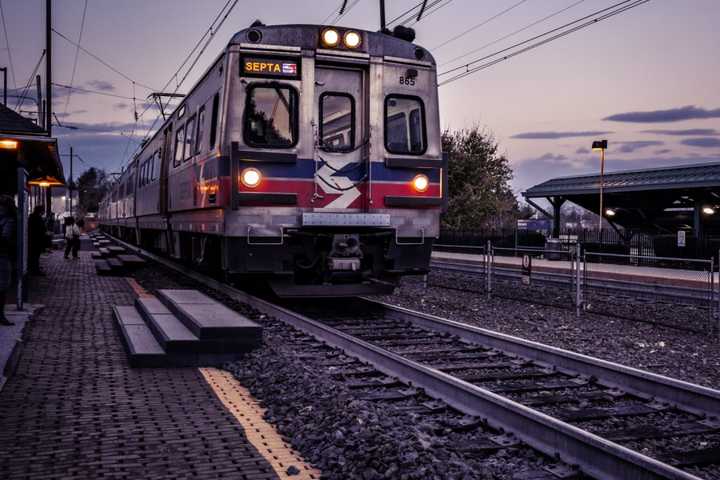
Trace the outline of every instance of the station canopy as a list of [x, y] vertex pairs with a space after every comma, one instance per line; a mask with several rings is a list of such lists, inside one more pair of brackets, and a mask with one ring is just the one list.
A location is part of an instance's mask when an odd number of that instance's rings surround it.
[[28, 171], [28, 181], [44, 185], [59, 185], [64, 184], [64, 174], [58, 151], [57, 140], [47, 136], [46, 132], [32, 121], [20, 115], [0, 103], [0, 177], [0, 190], [4, 193], [10, 193], [15, 191], [17, 186], [14, 184], [15, 170], [18, 166], [22, 166]]
[[[622, 171], [607, 173], [603, 176], [603, 203], [604, 217], [612, 224], [630, 230], [651, 233], [670, 233], [682, 229], [694, 229], [698, 234], [702, 227], [720, 232], [720, 162], [714, 163]], [[533, 206], [539, 207], [534, 200], [541, 198], [548, 199], [556, 212], [547, 215], [557, 218], [562, 204], [567, 200], [599, 215], [600, 176], [595, 174], [554, 178], [530, 188], [522, 194]]]

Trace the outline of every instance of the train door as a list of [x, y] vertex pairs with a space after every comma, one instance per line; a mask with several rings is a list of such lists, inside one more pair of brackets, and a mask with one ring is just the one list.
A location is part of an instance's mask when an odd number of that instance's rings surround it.
[[361, 69], [319, 66], [316, 70], [315, 105], [315, 123], [317, 130], [317, 140], [314, 209], [325, 211], [338, 210], [367, 210], [367, 185], [370, 175], [369, 169], [370, 165], [366, 147], [368, 108], [366, 81], [366, 73]]

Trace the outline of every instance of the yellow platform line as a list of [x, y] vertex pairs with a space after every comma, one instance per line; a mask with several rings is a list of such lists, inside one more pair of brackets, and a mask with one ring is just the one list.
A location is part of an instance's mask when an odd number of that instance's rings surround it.
[[126, 281], [134, 291], [138, 297], [145, 297], [150, 296], [149, 292], [142, 287], [134, 278], [130, 277], [124, 277]]
[[[312, 467], [303, 460], [300, 455], [289, 446], [275, 429], [263, 419], [264, 410], [246, 389], [228, 372], [213, 368], [199, 368], [200, 372], [216, 395], [242, 426], [248, 439], [259, 452], [270, 464], [281, 480], [304, 480], [319, 479], [321, 475], [320, 471]], [[301, 473], [290, 476], [286, 472], [290, 466], [295, 466]]]

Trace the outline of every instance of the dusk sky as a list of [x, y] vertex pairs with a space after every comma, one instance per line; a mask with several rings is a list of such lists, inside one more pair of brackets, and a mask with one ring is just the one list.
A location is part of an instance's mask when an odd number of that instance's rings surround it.
[[[593, 139], [606, 138], [611, 142], [607, 157], [608, 170], [720, 161], [720, 0], [652, 0], [647, 4], [440, 88], [442, 126], [454, 129], [478, 125], [493, 132], [516, 172], [513, 187], [517, 192], [553, 176], [597, 172], [599, 159], [587, 150]], [[89, 0], [81, 44], [138, 83], [161, 89], [227, 0]], [[416, 25], [418, 43], [434, 53], [441, 72], [609, 6], [619, 0], [454, 0]], [[78, 126], [78, 130], [55, 129], [63, 154], [72, 146], [88, 164], [117, 172], [137, 144], [127, 142], [134, 125], [133, 99], [74, 92], [66, 106], [67, 91], [56, 87], [55, 109], [62, 123]], [[334, 0], [307, 1], [241, 0], [179, 91], [186, 91], [227, 43], [234, 32], [259, 19], [268, 24], [321, 23], [341, 2]], [[24, 88], [44, 46], [43, 0], [1, 0], [15, 75], [9, 75], [9, 87]], [[133, 97], [132, 83], [81, 51], [72, 81], [75, 47], [58, 36], [54, 37], [54, 82], [124, 97]], [[77, 42], [85, 3], [81, 0], [55, 0], [54, 25], [58, 31]], [[378, 9], [376, 0], [349, 1], [355, 5], [339, 24], [372, 30], [378, 29]], [[415, 4], [418, 0], [387, 0], [389, 20]], [[567, 11], [487, 47], [480, 48], [567, 7]], [[141, 113], [147, 89], [135, 86], [136, 108]], [[0, 49], [0, 64], [9, 65], [8, 48]], [[487, 20], [485, 24], [447, 44], [450, 39]], [[478, 52], [453, 62], [451, 60], [477, 48]], [[142, 120], [152, 121], [156, 112], [150, 110]], [[79, 163], [76, 172], [87, 167]]]

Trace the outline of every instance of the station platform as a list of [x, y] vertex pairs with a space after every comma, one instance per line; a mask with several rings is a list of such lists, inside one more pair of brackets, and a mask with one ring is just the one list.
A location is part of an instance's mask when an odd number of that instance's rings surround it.
[[[588, 269], [593, 278], [657, 285], [662, 285], [684, 287], [702, 287], [707, 286], [709, 279], [709, 274], [701, 271], [640, 266], [594, 263], [589, 263]], [[472, 254], [441, 251], [432, 251], [432, 260], [477, 266], [484, 264], [484, 256], [480, 254]], [[532, 263], [533, 270], [554, 273], [568, 273], [573, 268], [570, 260], [550, 260], [533, 258]], [[495, 255], [495, 265], [499, 267], [515, 268], [520, 269], [522, 264], [522, 257], [501, 256]], [[713, 279], [716, 286], [720, 277], [716, 272]]]
[[[113, 320], [112, 305], [132, 305], [137, 295], [127, 278], [98, 276], [90, 252], [81, 252], [79, 260], [65, 260], [58, 250], [42, 258], [46, 276], [33, 279], [30, 303], [45, 305], [32, 315], [25, 328], [17, 361], [0, 392], [0, 479], [177, 479], [182, 478], [215, 479], [220, 478], [258, 480], [285, 478], [283, 466], [250, 440], [240, 416], [253, 417], [252, 412], [236, 412], [242, 405], [228, 402], [227, 392], [240, 389], [234, 378], [216, 369], [180, 368], [131, 369]], [[293, 478], [319, 478], [303, 472]], [[223, 394], [214, 388], [222, 378]]]

